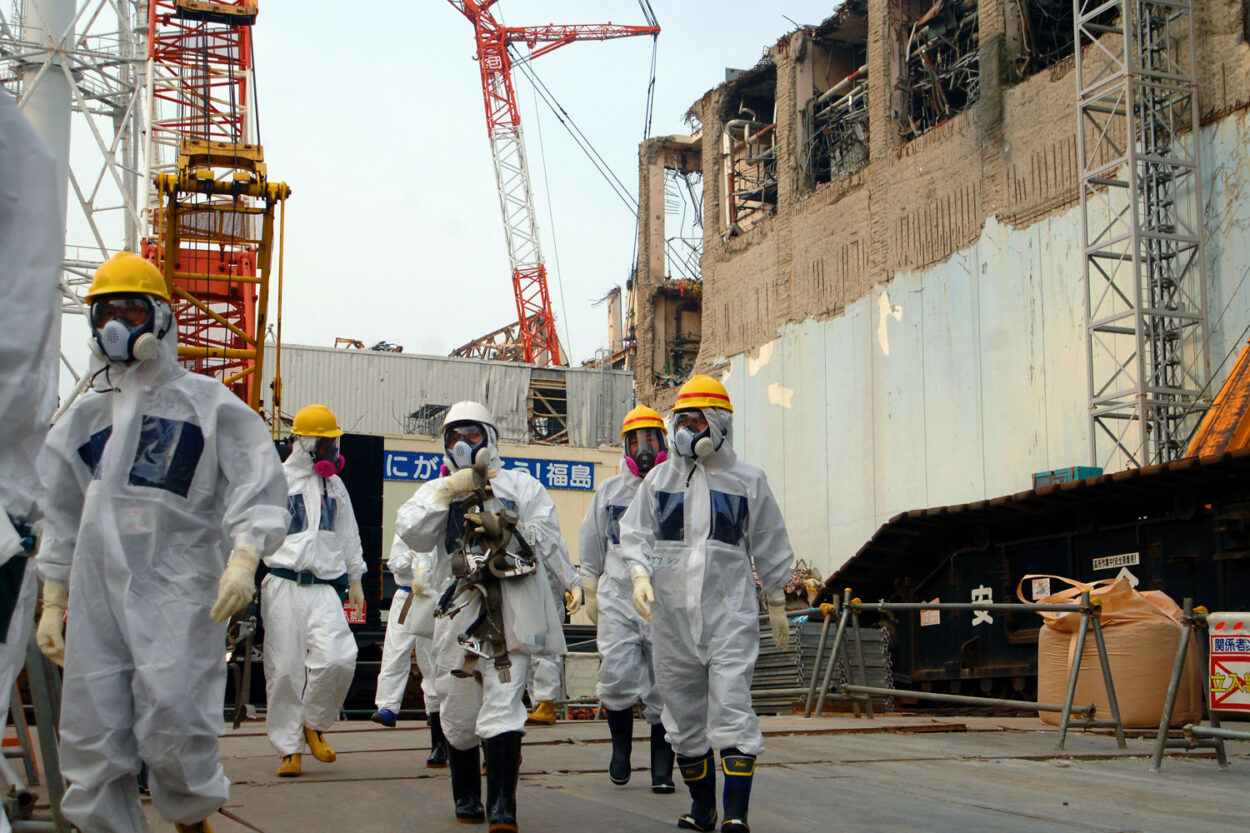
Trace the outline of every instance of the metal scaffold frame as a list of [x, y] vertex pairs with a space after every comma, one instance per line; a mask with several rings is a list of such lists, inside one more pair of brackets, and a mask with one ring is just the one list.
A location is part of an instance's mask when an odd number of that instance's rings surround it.
[[[87, 310], [82, 297], [97, 266], [113, 253], [116, 241], [135, 252], [142, 226], [139, 210], [146, 109], [142, 106], [144, 49], [142, 29], [146, 24], [145, 2], [138, 0], [26, 0], [0, 6], [0, 82], [47, 142], [66, 175], [51, 187], [65, 188], [67, 242], [61, 283], [64, 313], [78, 316]], [[62, 364], [74, 378], [86, 378], [62, 352]], [[80, 138], [71, 154], [70, 129]]]
[[1208, 379], [1206, 291], [1202, 275], [1202, 208], [1198, 141], [1199, 117], [1194, 67], [1194, 17], [1192, 0], [1074, 0], [1074, 18], [1087, 346], [1091, 459], [1108, 471], [1170, 461], [1184, 454], [1187, 437], [1202, 415], [1202, 391]]

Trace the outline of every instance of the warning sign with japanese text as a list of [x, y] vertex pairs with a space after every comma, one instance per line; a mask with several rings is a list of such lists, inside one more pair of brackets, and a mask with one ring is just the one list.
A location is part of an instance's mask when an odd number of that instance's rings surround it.
[[1250, 613], [1211, 613], [1207, 618], [1210, 637], [1210, 708], [1216, 710], [1250, 711]]

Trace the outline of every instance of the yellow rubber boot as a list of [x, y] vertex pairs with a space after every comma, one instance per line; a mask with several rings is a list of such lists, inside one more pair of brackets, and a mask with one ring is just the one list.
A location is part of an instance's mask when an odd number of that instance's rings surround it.
[[277, 771], [278, 777], [296, 777], [300, 775], [302, 771], [302, 755], [299, 753], [283, 756], [281, 764]]
[[304, 733], [305, 739], [315, 759], [324, 763], [331, 763], [335, 762], [337, 757], [336, 753], [325, 740], [322, 732], [314, 730], [304, 726]]
[[557, 721], [553, 701], [541, 701], [534, 710], [527, 716], [526, 725], [540, 724], [547, 725], [554, 725]]
[[192, 824], [186, 824], [175, 822], [174, 826], [176, 833], [215, 833], [206, 820]]

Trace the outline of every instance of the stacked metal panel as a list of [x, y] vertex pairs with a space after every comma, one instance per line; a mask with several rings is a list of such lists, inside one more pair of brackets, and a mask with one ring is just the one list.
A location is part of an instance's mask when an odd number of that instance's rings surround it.
[[[818, 669], [816, 663], [822, 622], [792, 623], [789, 649], [776, 650], [767, 624], [762, 627], [760, 653], [752, 684], [752, 701], [757, 714], [790, 714], [795, 704], [806, 701], [806, 694], [794, 694], [795, 690], [809, 690], [814, 673], [822, 677], [836, 633], [836, 622], [831, 624]], [[864, 628], [859, 631], [863, 646], [867, 683], [860, 681], [855, 651], [854, 631], [848, 629], [844, 637], [844, 649], [836, 661], [830, 683], [830, 690], [836, 693], [844, 682], [880, 687], [893, 687], [893, 673], [888, 632], [883, 628]], [[893, 711], [892, 698], [874, 698], [874, 706]], [[851, 668], [846, 666], [849, 657]]]
[[793, 704], [801, 700], [801, 696], [796, 696], [793, 691], [804, 686], [800, 669], [798, 640], [799, 625], [791, 624], [789, 648], [780, 651], [773, 642], [770, 627], [766, 620], [762, 623], [760, 651], [751, 685], [753, 707], [757, 714], [788, 714], [792, 712]]

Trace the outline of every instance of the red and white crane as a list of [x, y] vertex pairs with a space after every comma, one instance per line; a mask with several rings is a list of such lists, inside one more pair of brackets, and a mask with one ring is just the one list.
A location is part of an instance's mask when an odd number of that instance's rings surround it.
[[[536, 224], [532, 193], [522, 138], [520, 118], [512, 77], [512, 60], [509, 50], [510, 43], [524, 43], [530, 48], [529, 61], [576, 40], [606, 40], [643, 35], [657, 36], [660, 27], [605, 24], [510, 27], [501, 25], [490, 13], [497, 0], [447, 0], [474, 25], [488, 129], [508, 247], [518, 318], [517, 327], [523, 361], [544, 366], [564, 364], [556, 329]], [[474, 345], [468, 345], [452, 354], [468, 353]]]

